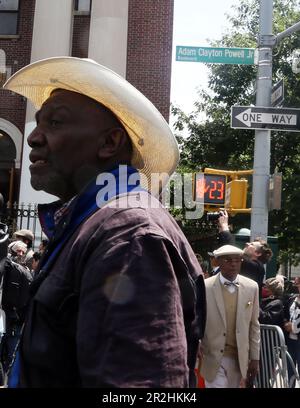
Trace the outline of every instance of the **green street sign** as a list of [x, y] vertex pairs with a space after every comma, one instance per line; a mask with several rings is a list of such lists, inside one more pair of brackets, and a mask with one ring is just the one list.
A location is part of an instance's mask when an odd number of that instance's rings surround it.
[[236, 64], [251, 65], [256, 64], [255, 52], [255, 48], [222, 48], [202, 47], [180, 46], [176, 46], [176, 61], [201, 62], [205, 63], [224, 64]]

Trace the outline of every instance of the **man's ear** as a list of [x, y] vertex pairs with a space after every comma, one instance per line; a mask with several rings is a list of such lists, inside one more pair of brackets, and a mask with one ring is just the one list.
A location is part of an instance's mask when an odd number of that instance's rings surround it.
[[115, 156], [121, 152], [127, 140], [127, 136], [125, 132], [122, 128], [111, 128], [106, 133], [101, 136], [98, 146], [98, 150], [97, 154], [100, 159], [108, 159]]

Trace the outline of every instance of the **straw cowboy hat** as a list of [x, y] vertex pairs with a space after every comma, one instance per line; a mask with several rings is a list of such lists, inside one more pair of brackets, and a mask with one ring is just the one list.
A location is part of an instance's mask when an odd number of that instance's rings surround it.
[[133, 152], [132, 165], [138, 169], [146, 176], [149, 183], [152, 173], [161, 173], [162, 187], [166, 184], [170, 175], [174, 172], [179, 160], [179, 152], [176, 140], [169, 126], [163, 117], [153, 104], [140, 92], [121, 76], [104, 66], [92, 60], [64, 56], [44, 59], [33, 63], [21, 69], [8, 79], [3, 88], [20, 94], [32, 101], [36, 108], [39, 108], [50, 95], [53, 90], [59, 88], [80, 93], [89, 97], [99, 102], [112, 111], [127, 131], [133, 145]]

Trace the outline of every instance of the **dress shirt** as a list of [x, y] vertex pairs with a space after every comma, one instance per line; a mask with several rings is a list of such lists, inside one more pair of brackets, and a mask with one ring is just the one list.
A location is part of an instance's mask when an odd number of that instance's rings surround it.
[[234, 293], [237, 289], [239, 284], [238, 277], [233, 281], [227, 280], [220, 272], [220, 280], [221, 284], [225, 286], [225, 287], [230, 293]]

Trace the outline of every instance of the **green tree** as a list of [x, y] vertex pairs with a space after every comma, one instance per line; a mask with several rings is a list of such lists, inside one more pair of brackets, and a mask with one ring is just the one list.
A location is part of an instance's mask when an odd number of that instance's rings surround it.
[[[172, 114], [176, 117], [175, 126], [176, 133], [184, 130], [188, 133], [187, 137], [178, 136], [181, 153], [180, 167], [185, 170], [198, 171], [206, 167], [235, 170], [248, 169], [253, 168], [254, 137], [254, 130], [239, 130], [230, 128], [230, 118], [231, 106], [255, 104], [255, 82], [257, 71], [257, 66], [242, 65], [208, 64], [209, 72], [208, 90], [199, 90], [199, 99], [194, 103], [195, 108], [193, 112], [186, 114], [177, 106], [172, 106]], [[297, 255], [300, 251], [300, 173], [299, 169], [300, 159], [300, 134], [295, 132], [278, 132], [272, 131], [271, 144], [271, 175], [275, 170], [283, 174], [282, 210], [269, 212], [269, 235], [274, 235], [278, 237], [282, 257], [289, 256], [294, 263], [300, 262]], [[240, 47], [256, 48], [259, 29], [259, 0], [241, 0], [238, 6], [233, 7], [234, 12], [231, 16], [227, 16], [229, 23], [229, 30], [219, 41], [211, 41], [211, 46]], [[300, 74], [293, 74], [291, 67], [291, 59], [293, 50], [300, 47], [300, 33], [294, 33], [279, 43], [273, 50], [273, 83], [277, 82], [280, 78], [284, 79], [286, 93], [284, 107], [300, 107]], [[300, 2], [295, 0], [274, 0], [273, 31], [275, 35], [296, 23], [300, 20]], [[234, 220], [235, 231], [242, 226], [249, 227], [250, 223], [250, 215], [237, 215]], [[205, 113], [205, 119], [199, 120], [199, 115]]]

